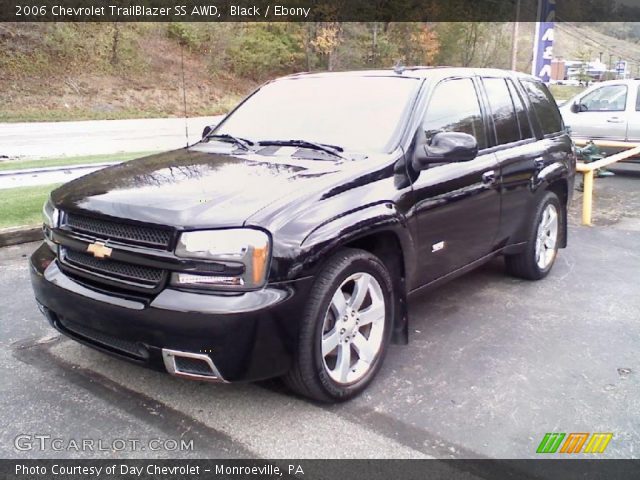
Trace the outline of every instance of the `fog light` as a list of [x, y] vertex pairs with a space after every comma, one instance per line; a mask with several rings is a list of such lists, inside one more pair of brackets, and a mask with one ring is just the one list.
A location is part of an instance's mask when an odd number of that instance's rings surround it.
[[205, 287], [218, 285], [231, 286], [243, 286], [244, 284], [242, 277], [232, 276], [225, 276], [205, 275], [185, 273], [178, 273], [173, 275], [172, 283], [182, 286], [190, 286], [194, 287], [201, 286]]

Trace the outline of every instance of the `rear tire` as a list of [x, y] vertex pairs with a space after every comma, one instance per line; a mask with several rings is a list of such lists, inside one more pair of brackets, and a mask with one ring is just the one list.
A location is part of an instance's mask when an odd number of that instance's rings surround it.
[[555, 193], [547, 191], [542, 198], [536, 208], [533, 219], [530, 223], [527, 239], [527, 244], [521, 253], [505, 256], [506, 271], [513, 276], [530, 280], [538, 280], [546, 277], [551, 270], [556, 258], [564, 226], [565, 218], [564, 209]]
[[346, 401], [361, 393], [373, 379], [381, 367], [390, 339], [394, 309], [394, 293], [391, 278], [383, 263], [375, 256], [365, 251], [356, 249], [343, 249], [328, 260], [317, 277], [301, 320], [299, 339], [292, 368], [283, 379], [288, 387], [303, 396], [322, 402]]

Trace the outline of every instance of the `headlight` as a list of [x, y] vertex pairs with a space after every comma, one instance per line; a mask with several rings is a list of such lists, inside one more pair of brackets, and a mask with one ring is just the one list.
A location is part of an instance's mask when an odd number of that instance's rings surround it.
[[58, 227], [59, 217], [59, 210], [54, 207], [52, 203], [50, 197], [45, 203], [42, 210], [43, 222], [43, 236], [45, 243], [49, 246], [52, 251], [56, 251], [56, 246], [53, 240], [52, 229]]
[[51, 228], [56, 228], [58, 223], [59, 211], [53, 206], [50, 197], [45, 203], [42, 210], [43, 216], [43, 223], [46, 227]]
[[220, 272], [209, 269], [202, 271], [191, 271], [183, 273], [173, 273], [171, 281], [173, 285], [187, 287], [212, 287], [252, 289], [264, 285], [266, 279], [270, 245], [268, 235], [260, 230], [242, 229], [186, 232], [181, 235], [175, 252], [178, 257], [215, 261], [223, 264], [225, 270]]

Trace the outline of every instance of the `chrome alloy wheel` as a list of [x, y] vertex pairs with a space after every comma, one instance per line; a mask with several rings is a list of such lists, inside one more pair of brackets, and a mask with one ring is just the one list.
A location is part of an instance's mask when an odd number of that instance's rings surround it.
[[556, 248], [558, 236], [558, 228], [559, 224], [557, 208], [552, 204], [548, 204], [545, 208], [542, 214], [540, 223], [537, 232], [535, 250], [535, 257], [537, 266], [543, 271], [550, 266], [554, 259], [556, 252]]
[[384, 296], [379, 282], [370, 274], [362, 272], [353, 274], [345, 280], [335, 292], [325, 316], [322, 331], [322, 356], [325, 370], [334, 381], [340, 384], [350, 384], [362, 379], [370, 369], [380, 350], [383, 342], [386, 310]]

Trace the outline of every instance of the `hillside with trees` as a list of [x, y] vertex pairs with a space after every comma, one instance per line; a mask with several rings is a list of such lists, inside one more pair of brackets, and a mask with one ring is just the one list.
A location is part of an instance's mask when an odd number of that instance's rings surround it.
[[[221, 114], [258, 84], [273, 77], [299, 71], [387, 68], [399, 62], [408, 65], [444, 65], [510, 68], [513, 23], [308, 23], [72, 23], [0, 24], [0, 121], [149, 117], [182, 115], [182, 65], [184, 70], [189, 115]], [[530, 66], [533, 24], [520, 24], [518, 68], [526, 72]], [[615, 30], [628, 39], [612, 39], [635, 48], [633, 28]], [[556, 48], [562, 50], [561, 41]]]

